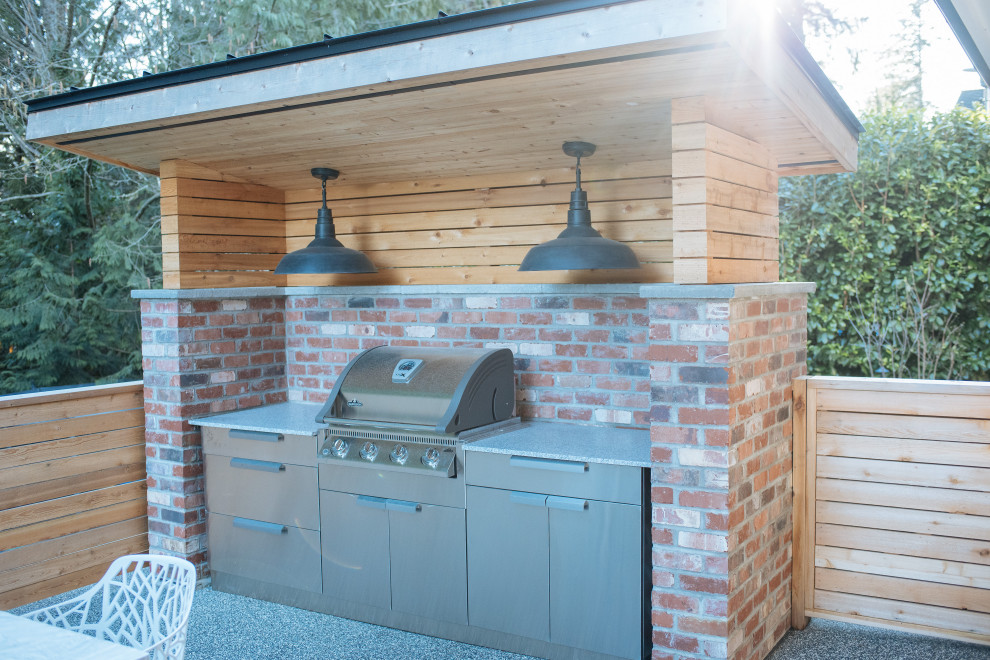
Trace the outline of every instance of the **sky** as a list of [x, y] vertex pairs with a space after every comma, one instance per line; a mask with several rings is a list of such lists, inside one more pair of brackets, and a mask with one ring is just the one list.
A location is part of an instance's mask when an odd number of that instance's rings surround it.
[[[900, 20], [910, 17], [909, 0], [822, 0], [841, 17], [847, 19], [863, 19], [853, 31], [836, 38], [820, 39], [809, 35], [805, 44], [852, 110], [859, 116], [868, 108], [873, 91], [884, 85], [886, 68], [884, 52], [896, 43], [898, 34], [903, 30]], [[966, 72], [972, 65], [933, 0], [928, 0], [923, 9], [924, 36], [930, 45], [923, 50], [923, 93], [928, 109], [936, 111], [947, 111], [955, 105], [961, 91], [981, 88], [979, 77], [975, 72]], [[854, 70], [847, 48], [859, 50], [859, 65]]]

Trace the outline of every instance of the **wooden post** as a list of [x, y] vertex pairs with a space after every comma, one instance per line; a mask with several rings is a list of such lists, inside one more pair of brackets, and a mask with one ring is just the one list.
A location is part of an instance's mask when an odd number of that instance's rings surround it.
[[677, 98], [671, 101], [672, 140], [673, 230], [674, 282], [681, 283], [773, 282], [778, 280], [778, 218], [776, 161], [762, 145], [713, 124], [705, 97]]
[[226, 176], [197, 164], [179, 160], [161, 162], [161, 221], [163, 264], [163, 288], [192, 288], [258, 286], [285, 286], [285, 278], [272, 272], [286, 251], [284, 191], [253, 184]]
[[808, 547], [809, 525], [805, 504], [807, 497], [807, 462], [806, 458], [807, 442], [807, 381], [804, 377], [793, 380], [793, 410], [794, 414], [792, 459], [793, 463], [793, 525], [791, 587], [791, 624], [794, 629], [803, 630], [809, 622], [805, 606], [808, 591], [811, 586], [806, 582], [804, 568], [810, 562], [813, 555], [813, 547]]

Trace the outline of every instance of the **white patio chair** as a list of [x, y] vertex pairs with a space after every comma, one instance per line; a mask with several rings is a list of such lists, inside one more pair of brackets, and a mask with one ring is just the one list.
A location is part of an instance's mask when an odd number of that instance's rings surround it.
[[185, 559], [158, 555], [128, 555], [116, 559], [98, 583], [76, 598], [23, 615], [37, 621], [87, 634], [109, 641], [144, 650], [152, 660], [183, 660], [188, 620], [195, 589], [196, 573], [194, 565]]

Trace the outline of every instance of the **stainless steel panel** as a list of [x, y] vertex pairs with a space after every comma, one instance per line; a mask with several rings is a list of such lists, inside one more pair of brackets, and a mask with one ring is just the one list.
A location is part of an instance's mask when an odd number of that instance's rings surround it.
[[392, 595], [392, 609], [428, 618], [467, 624], [467, 576], [465, 536], [465, 513], [463, 509], [392, 500], [388, 500], [390, 560]]
[[569, 504], [556, 497], [558, 506], [553, 506], [548, 499], [550, 538], [550, 641], [554, 643], [634, 659], [642, 657], [642, 571], [641, 507], [607, 502], [572, 500]]
[[[321, 461], [318, 466], [320, 488], [330, 490], [354, 493], [399, 500], [412, 500], [432, 504], [464, 508], [464, 481], [459, 478], [442, 478], [410, 472], [388, 471], [377, 469], [373, 467], [356, 467], [345, 464]], [[459, 450], [456, 461], [462, 460]], [[461, 470], [463, 466], [457, 465], [457, 472]]]
[[[235, 429], [229, 429], [202, 427], [203, 453], [310, 466], [315, 466], [317, 459], [317, 445], [315, 436], [309, 436], [274, 434], [259, 434], [253, 431], [248, 433]], [[280, 436], [281, 440], [271, 440]]]
[[323, 583], [324, 593], [335, 598], [385, 608], [390, 608], [389, 563], [389, 530], [388, 515], [384, 499], [324, 490], [320, 494]]
[[208, 537], [210, 566], [212, 570], [246, 577], [266, 582], [319, 593], [322, 587], [319, 533], [315, 531], [225, 515], [211, 512], [208, 517]]
[[641, 496], [641, 471], [639, 467], [527, 457], [472, 451], [464, 451], [466, 464], [464, 473], [467, 484], [512, 490], [543, 492], [562, 496], [639, 505]]
[[[204, 456], [207, 509], [212, 512], [315, 530], [319, 530], [319, 515], [317, 469], [310, 467], [208, 454]], [[278, 467], [285, 468], [268, 471], [260, 467], [269, 468]]]
[[474, 626], [547, 641], [550, 635], [549, 600], [549, 564], [548, 513], [545, 507], [545, 496], [519, 497], [513, 499], [510, 491], [468, 486], [467, 491], [467, 527], [469, 622]]

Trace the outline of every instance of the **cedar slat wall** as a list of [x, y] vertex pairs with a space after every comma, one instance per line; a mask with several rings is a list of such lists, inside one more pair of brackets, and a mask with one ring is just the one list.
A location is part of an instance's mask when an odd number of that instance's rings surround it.
[[0, 398], [0, 609], [8, 609], [96, 582], [117, 556], [148, 551], [143, 391], [142, 381]]
[[273, 271], [285, 251], [284, 191], [243, 182], [189, 162], [174, 160], [161, 163], [161, 221], [164, 288], [193, 288], [259, 286], [285, 286], [285, 277], [274, 275]]
[[359, 285], [545, 282], [669, 282], [673, 280], [670, 163], [656, 162], [595, 166], [592, 159], [582, 164], [583, 184], [589, 192], [593, 224], [604, 236], [629, 243], [644, 265], [640, 270], [519, 272], [518, 265], [530, 247], [556, 237], [565, 226], [569, 193], [574, 184], [573, 167], [538, 172], [371, 184], [348, 184], [345, 176], [328, 184], [328, 200], [341, 243], [367, 253], [379, 270], [378, 274], [273, 276], [272, 271], [283, 253], [304, 247], [312, 239], [320, 188], [286, 191], [281, 216], [277, 210], [280, 191], [223, 180], [222, 175], [190, 163], [174, 161], [162, 164], [163, 255], [166, 288], [191, 288], [270, 285]]
[[683, 283], [773, 282], [778, 280], [778, 187], [777, 164], [767, 150], [757, 143], [722, 129], [712, 123], [705, 98], [673, 99], [671, 103], [672, 139], [674, 282]]
[[803, 628], [809, 615], [907, 630], [990, 645], [990, 383], [813, 377], [795, 380], [794, 508], [795, 512], [792, 619], [794, 627]]

